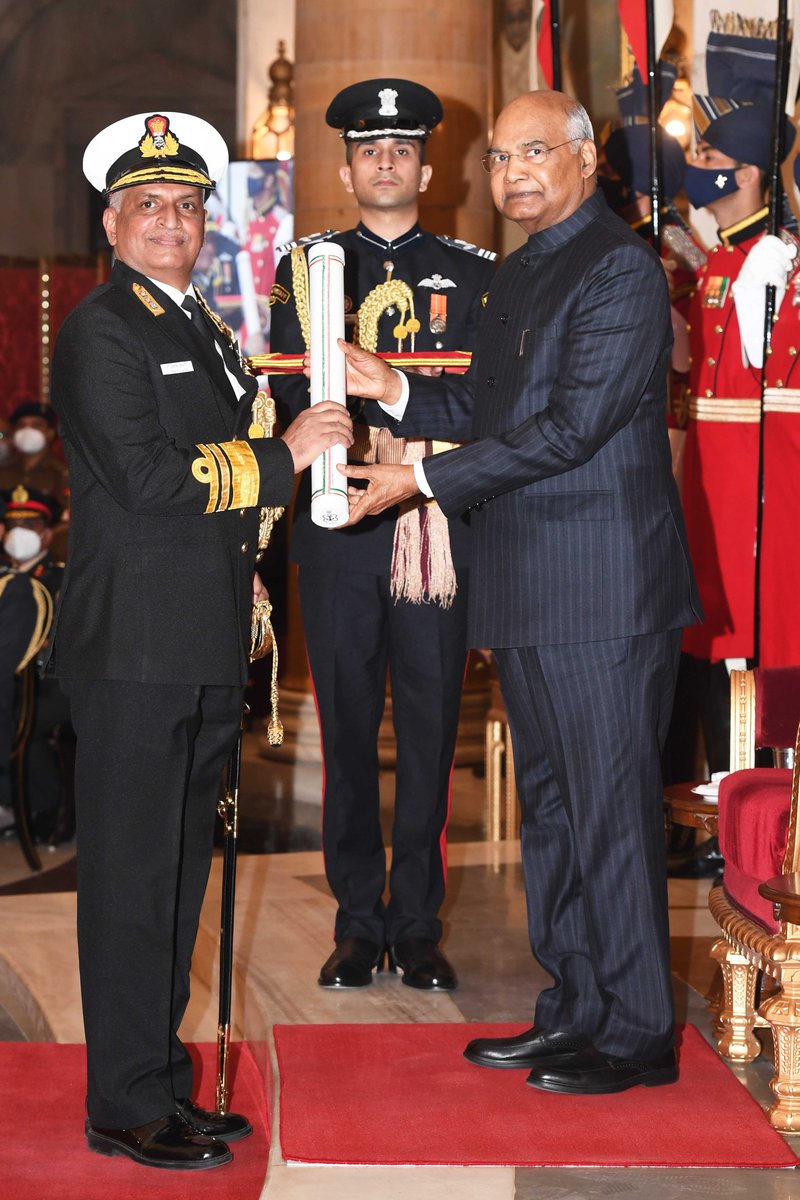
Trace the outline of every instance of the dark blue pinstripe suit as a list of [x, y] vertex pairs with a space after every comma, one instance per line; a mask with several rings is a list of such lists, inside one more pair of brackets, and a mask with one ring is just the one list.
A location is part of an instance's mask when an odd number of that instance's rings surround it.
[[510, 721], [522, 810], [522, 844], [532, 949], [555, 981], [537, 1000], [537, 1025], [591, 1036], [598, 1050], [622, 1056], [658, 1057], [673, 1044], [673, 1013], [669, 971], [660, 756], [672, 701], [681, 627], [701, 617], [677, 492], [672, 477], [665, 419], [667, 371], [672, 338], [667, 287], [657, 256], [594, 194], [569, 218], [534, 235], [504, 263], [492, 285], [471, 371], [463, 380], [414, 378], [399, 434], [442, 436], [445, 418], [455, 440], [475, 439], [465, 447], [424, 460], [425, 473], [445, 514], [472, 511], [473, 561], [469, 625], [470, 645], [494, 647]]

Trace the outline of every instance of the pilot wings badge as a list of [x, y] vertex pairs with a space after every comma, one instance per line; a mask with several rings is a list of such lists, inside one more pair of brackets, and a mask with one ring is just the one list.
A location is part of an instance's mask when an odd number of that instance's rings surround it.
[[439, 290], [458, 286], [455, 282], [448, 278], [443, 277], [438, 273], [420, 280], [417, 285], [419, 287], [428, 287]]

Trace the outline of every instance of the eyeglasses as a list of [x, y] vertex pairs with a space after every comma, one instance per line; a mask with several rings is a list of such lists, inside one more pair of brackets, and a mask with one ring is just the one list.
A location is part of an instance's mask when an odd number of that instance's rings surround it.
[[519, 158], [526, 162], [539, 165], [546, 163], [549, 155], [558, 149], [572, 142], [586, 140], [581, 137], [575, 137], [555, 146], [547, 147], [539, 144], [531, 145], [522, 153], [515, 153], [498, 150], [489, 151], [481, 157], [481, 164], [487, 173], [492, 174], [504, 170], [512, 158]]

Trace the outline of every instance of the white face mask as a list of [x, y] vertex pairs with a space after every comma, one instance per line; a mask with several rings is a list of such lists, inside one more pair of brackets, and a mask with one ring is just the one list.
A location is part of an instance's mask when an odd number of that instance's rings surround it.
[[42, 546], [40, 535], [34, 530], [18, 526], [11, 529], [6, 533], [3, 544], [5, 551], [10, 558], [17, 562], [25, 562], [30, 560], [40, 553]]
[[20, 453], [25, 454], [34, 454], [38, 453], [44, 449], [46, 445], [46, 436], [41, 430], [30, 427], [22, 427], [14, 432], [13, 439], [14, 444]]

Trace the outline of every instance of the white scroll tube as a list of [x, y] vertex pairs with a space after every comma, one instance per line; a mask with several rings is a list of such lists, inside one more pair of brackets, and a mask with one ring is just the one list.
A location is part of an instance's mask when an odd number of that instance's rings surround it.
[[[337, 338], [344, 338], [344, 251], [334, 243], [318, 242], [311, 247], [308, 254], [310, 331], [311, 405], [327, 400], [346, 404], [345, 363], [344, 355], [337, 343]], [[346, 478], [338, 472], [337, 465], [346, 463], [347, 454], [345, 446], [335, 445], [321, 454], [311, 465], [311, 516], [314, 523], [322, 527], [335, 528], [345, 523], [349, 516]]]

